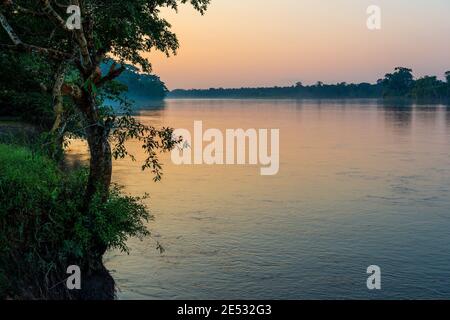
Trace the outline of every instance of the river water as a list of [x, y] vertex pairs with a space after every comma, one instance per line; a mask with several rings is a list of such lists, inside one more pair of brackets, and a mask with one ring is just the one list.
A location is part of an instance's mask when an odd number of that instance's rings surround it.
[[[135, 195], [151, 194], [148, 204], [155, 219], [148, 224], [154, 239], [129, 240], [131, 255], [109, 252], [105, 262], [118, 283], [120, 299], [245, 299], [450, 298], [450, 108], [442, 105], [422, 105], [387, 103], [372, 101], [216, 100], [167, 100], [162, 103], [138, 109], [136, 114], [142, 123], [193, 130], [194, 121], [201, 120], [204, 128], [232, 129], [237, 128], [276, 128], [280, 130], [280, 172], [274, 176], [261, 176], [259, 166], [173, 165], [168, 154], [162, 157], [165, 175], [161, 183], [153, 183], [151, 173], [140, 171], [143, 155], [137, 142], [127, 146], [137, 157], [137, 163], [128, 159], [115, 161], [113, 179], [124, 186], [126, 192]], [[367, 269], [371, 264], [381, 267], [382, 290], [374, 291], [366, 289]], [[70, 150], [72, 158], [82, 160], [86, 158], [86, 152], [79, 143], [73, 143]], [[161, 242], [166, 251], [162, 255], [155, 249], [155, 240]]]

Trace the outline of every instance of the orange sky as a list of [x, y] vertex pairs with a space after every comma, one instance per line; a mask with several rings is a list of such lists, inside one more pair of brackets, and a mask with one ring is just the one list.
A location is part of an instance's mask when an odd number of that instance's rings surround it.
[[[313, 83], [319, 80], [326, 82], [374, 82], [398, 65], [412, 67], [418, 77], [429, 74], [442, 76], [445, 71], [450, 69], [450, 18], [450, 0], [251, 0], [213, 0], [209, 10], [203, 17], [187, 6], [182, 7], [177, 14], [164, 9], [163, 14], [172, 23], [174, 31], [178, 34], [181, 46], [177, 56], [168, 59], [158, 53], [149, 53], [155, 71], [170, 88], [196, 88], [289, 85], [298, 81]], [[382, 30], [371, 31], [366, 28], [366, 8], [374, 3], [382, 8]]]

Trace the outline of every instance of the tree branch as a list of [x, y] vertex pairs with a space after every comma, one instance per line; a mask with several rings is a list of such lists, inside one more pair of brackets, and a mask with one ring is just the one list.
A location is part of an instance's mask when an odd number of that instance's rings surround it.
[[18, 36], [8, 22], [5, 16], [1, 13], [0, 14], [0, 23], [10, 38], [13, 43], [17, 46], [22, 44], [22, 42]]
[[52, 49], [40, 47], [23, 43], [19, 43], [21, 44], [15, 45], [0, 44], [0, 49], [12, 51], [17, 52], [30, 52], [28, 53], [36, 52], [47, 55], [48, 57], [53, 59], [59, 61], [66, 59], [73, 59], [72, 55], [65, 52], [60, 51]]
[[76, 85], [72, 84], [69, 84], [63, 83], [61, 89], [62, 94], [70, 96], [75, 102], [79, 102], [79, 101], [82, 97], [82, 92], [80, 88]]
[[[82, 63], [83, 67], [87, 69], [92, 67], [92, 62], [87, 41], [82, 27], [79, 29], [70, 30], [67, 28], [66, 21], [55, 11], [50, 2], [50, 0], [40, 0], [41, 6], [42, 4], [42, 9], [51, 20], [52, 20], [59, 26], [64, 30], [69, 32], [73, 32], [76, 40], [78, 44], [82, 58]], [[73, 3], [80, 7], [80, 4], [78, 0], [74, 0]]]
[[106, 82], [111, 81], [120, 76], [126, 69], [127, 68], [123, 65], [119, 68], [116, 69], [116, 63], [113, 63], [107, 75], [103, 77], [96, 83], [97, 87], [99, 87], [103, 86]]
[[53, 8], [49, 0], [40, 0], [42, 7], [42, 11], [58, 25], [62, 28], [66, 30], [67, 30], [66, 23], [62, 18]]
[[[77, 29], [73, 30], [76, 39], [80, 48], [80, 53], [81, 51], [83, 65], [86, 69], [92, 67], [92, 60], [90, 55], [89, 48], [83, 28], [81, 25], [81, 29]], [[76, 5], [81, 8], [81, 6], [78, 0], [73, 0], [75, 5]]]
[[0, 23], [10, 38], [14, 45], [0, 44], [0, 49], [18, 52], [37, 52], [45, 54], [51, 58], [59, 60], [68, 59], [72, 59], [72, 55], [64, 52], [52, 49], [40, 47], [23, 43], [14, 30], [8, 22], [5, 16], [0, 12]]
[[19, 13], [28, 14], [34, 16], [45, 16], [45, 13], [37, 11], [23, 7], [22, 6], [15, 3], [15, 1], [11, 0], [3, 0], [3, 6], [10, 7], [15, 11]]

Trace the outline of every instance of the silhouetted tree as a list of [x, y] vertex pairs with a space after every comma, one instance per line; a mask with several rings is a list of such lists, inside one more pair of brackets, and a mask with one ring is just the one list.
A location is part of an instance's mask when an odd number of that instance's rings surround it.
[[445, 94], [445, 87], [443, 82], [438, 80], [436, 76], [426, 76], [415, 81], [414, 86], [412, 90], [412, 96], [415, 98], [421, 98], [419, 99], [427, 98], [436, 99], [443, 98]]
[[385, 75], [385, 77], [382, 82], [383, 88], [383, 97], [409, 97], [414, 83], [414, 78], [411, 69], [406, 68], [402, 67], [396, 67], [394, 73], [390, 73]]

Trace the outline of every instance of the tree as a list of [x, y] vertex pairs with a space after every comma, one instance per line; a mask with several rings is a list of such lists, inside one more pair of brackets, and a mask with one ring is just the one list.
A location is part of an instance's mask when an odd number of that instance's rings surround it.
[[419, 98], [423, 99], [424, 98], [439, 99], [445, 95], [443, 82], [438, 80], [436, 76], [426, 76], [417, 80], [416, 79], [412, 92], [412, 96], [415, 98]]
[[411, 69], [402, 67], [396, 67], [394, 73], [390, 73], [385, 75], [385, 77], [382, 82], [383, 86], [383, 97], [409, 97], [412, 87], [414, 83], [414, 78]]
[[444, 92], [445, 90], [445, 95], [447, 99], [450, 99], [450, 71], [447, 71], [445, 74], [446, 82]]
[[[210, 0], [184, 0], [146, 1], [142, 0], [109, 2], [109, 1], [78, 0], [68, 1], [63, 5], [55, 1], [41, 0], [39, 1], [3, 1], [0, 22], [13, 44], [1, 44], [0, 48], [22, 52], [30, 52], [42, 54], [62, 65], [55, 79], [54, 96], [59, 98], [61, 94], [69, 95], [83, 116], [86, 126], [85, 130], [91, 153], [91, 176], [86, 197], [90, 199], [97, 188], [106, 194], [111, 176], [111, 150], [108, 139], [113, 128], [112, 119], [101, 115], [97, 101], [98, 91], [120, 75], [126, 68], [113, 63], [106, 74], [101, 74], [100, 65], [110, 53], [122, 64], [126, 60], [141, 67], [144, 72], [151, 71], [151, 65], [147, 58], [142, 56], [141, 52], [156, 49], [168, 54], [174, 53], [178, 47], [177, 36], [170, 31], [170, 24], [159, 16], [160, 7], [168, 7], [176, 9], [179, 3], [191, 2], [198, 11], [204, 12]], [[53, 25], [56, 31], [63, 34], [55, 41], [50, 34], [46, 48], [40, 43], [35, 44], [24, 42], [17, 32], [19, 20], [23, 20], [27, 14], [42, 22], [44, 26]], [[82, 21], [81, 28], [71, 30], [66, 24], [65, 13], [70, 3], [80, 8]], [[78, 72], [78, 79], [69, 83], [65, 82], [66, 64]], [[60, 114], [62, 110], [55, 110], [56, 116]], [[13, 21], [17, 25], [9, 24], [9, 20]], [[60, 123], [56, 122], [54, 127], [59, 127]]]
[[[160, 17], [160, 8], [166, 7], [176, 10], [180, 4], [191, 3], [196, 10], [203, 14], [211, 0], [121, 0], [117, 1], [97, 0], [71, 0], [64, 1], [42, 0], [1, 0], [0, 23], [5, 32], [1, 39], [0, 49], [4, 51], [27, 53], [44, 57], [55, 67], [53, 87], [49, 89], [52, 93], [55, 119], [51, 133], [58, 137], [55, 142], [66, 132], [64, 96], [69, 97], [75, 108], [74, 112], [81, 115], [81, 133], [88, 141], [90, 157], [89, 177], [85, 192], [85, 203], [81, 210], [87, 210], [96, 195], [106, 202], [111, 182], [112, 168], [112, 157], [124, 157], [128, 154], [123, 144], [129, 139], [140, 139], [148, 156], [143, 168], [150, 168], [155, 175], [155, 179], [161, 179], [161, 169], [155, 149], [170, 150], [178, 141], [172, 137], [172, 130], [167, 128], [157, 129], [143, 125], [128, 114], [119, 116], [111, 110], [102, 106], [102, 97], [109, 96], [117, 97], [118, 90], [113, 81], [125, 71], [125, 60], [140, 67], [143, 72], [151, 72], [151, 62], [140, 53], [158, 49], [168, 55], [175, 53], [179, 45], [176, 35], [170, 30], [171, 25], [164, 19]], [[74, 5], [80, 10], [81, 26], [73, 28], [66, 23], [66, 19], [69, 5]], [[93, 251], [97, 262], [104, 252], [106, 247], [101, 243], [93, 243]], [[106, 73], [102, 73], [100, 67], [103, 61], [110, 56], [114, 57], [115, 61]], [[115, 142], [113, 150], [111, 146], [111, 139]], [[3, 42], [7, 38], [9, 43]]]

